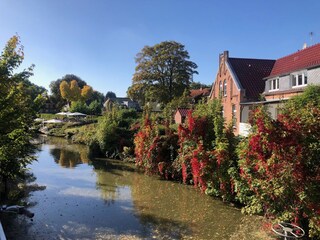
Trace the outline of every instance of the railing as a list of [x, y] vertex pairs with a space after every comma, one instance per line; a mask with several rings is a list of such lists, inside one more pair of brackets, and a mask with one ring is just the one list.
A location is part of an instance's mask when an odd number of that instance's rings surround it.
[[6, 240], [6, 236], [5, 236], [1, 222], [0, 223], [0, 240]]

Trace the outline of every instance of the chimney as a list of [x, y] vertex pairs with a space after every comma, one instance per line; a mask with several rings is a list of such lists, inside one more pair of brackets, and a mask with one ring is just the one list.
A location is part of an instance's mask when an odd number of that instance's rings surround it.
[[229, 52], [228, 51], [224, 51], [223, 55], [224, 55], [225, 60], [227, 60], [229, 56]]
[[228, 60], [229, 52], [227, 51], [222, 52], [224, 53], [219, 54], [219, 65], [221, 65], [221, 62], [226, 62], [224, 61]]
[[224, 51], [223, 53], [219, 54], [219, 74], [221, 78], [221, 74], [225, 72], [226, 68], [226, 64], [224, 64], [228, 61], [229, 53], [228, 51]]

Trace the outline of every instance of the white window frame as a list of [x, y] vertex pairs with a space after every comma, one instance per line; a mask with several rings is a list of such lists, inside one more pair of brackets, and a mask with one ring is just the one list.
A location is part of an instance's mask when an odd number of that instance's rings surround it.
[[227, 97], [225, 96], [227, 96], [227, 83], [226, 78], [223, 82], [223, 96]]
[[221, 80], [219, 83], [219, 95], [222, 96], [223, 92], [223, 84]]
[[232, 122], [233, 128], [236, 128], [237, 124], [237, 115], [236, 117], [237, 111], [237, 106], [234, 104], [232, 104]]
[[274, 91], [278, 91], [279, 89], [279, 78], [274, 78], [276, 79], [271, 79], [269, 82], [269, 90], [270, 92]]
[[[308, 80], [307, 73], [305, 72], [301, 72], [297, 73], [291, 74], [291, 82], [292, 88], [295, 88], [304, 87], [308, 85]], [[299, 84], [299, 78], [301, 75], [301, 84]], [[295, 80], [295, 84], [294, 86], [294, 82]]]

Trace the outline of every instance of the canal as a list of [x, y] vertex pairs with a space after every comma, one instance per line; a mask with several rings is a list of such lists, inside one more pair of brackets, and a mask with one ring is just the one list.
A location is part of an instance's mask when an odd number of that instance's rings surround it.
[[188, 239], [268, 239], [267, 235], [261, 230], [261, 218], [254, 216], [244, 216], [239, 209], [232, 207], [201, 193], [192, 187], [173, 182], [161, 180], [155, 177], [148, 176], [135, 172], [134, 165], [106, 159], [89, 159], [87, 146], [72, 144], [61, 138], [47, 138], [45, 143], [41, 144], [37, 159], [30, 167], [36, 178], [36, 183], [41, 186], [46, 186], [45, 190], [32, 192], [28, 200], [30, 205], [29, 210], [36, 214], [32, 220], [22, 216], [8, 217], [3, 223], [8, 239], [26, 240], [33, 239]]

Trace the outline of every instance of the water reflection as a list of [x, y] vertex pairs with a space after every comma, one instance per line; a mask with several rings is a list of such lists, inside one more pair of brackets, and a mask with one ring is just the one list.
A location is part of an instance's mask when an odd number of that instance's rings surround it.
[[132, 185], [130, 173], [134, 172], [134, 166], [130, 165], [117, 161], [111, 159], [107, 161], [104, 159], [96, 159], [91, 162], [94, 168], [95, 173], [96, 171], [97, 181], [96, 179], [97, 188], [101, 190], [101, 196], [107, 204], [114, 203], [115, 200], [131, 200], [131, 190], [130, 186]]
[[202, 194], [193, 188], [172, 182], [162, 181], [156, 178], [139, 174], [134, 171], [134, 166], [114, 160], [98, 159], [89, 160], [87, 149], [81, 145], [73, 145], [62, 139], [51, 139], [42, 146], [42, 150], [39, 154], [38, 161], [31, 166], [39, 184], [48, 186], [46, 190], [39, 192], [35, 192], [29, 201], [37, 203], [30, 210], [36, 213], [33, 222], [24, 222], [19, 218], [4, 223], [11, 239], [166, 239], [268, 239], [256, 236], [260, 226], [255, 224], [256, 218], [244, 218], [238, 210], [227, 206], [222, 203]]
[[54, 138], [50, 139], [50, 153], [56, 163], [63, 167], [69, 168], [73, 168], [80, 164], [89, 163], [89, 155], [88, 148], [85, 146], [77, 144], [73, 144], [64, 139], [58, 138]]

